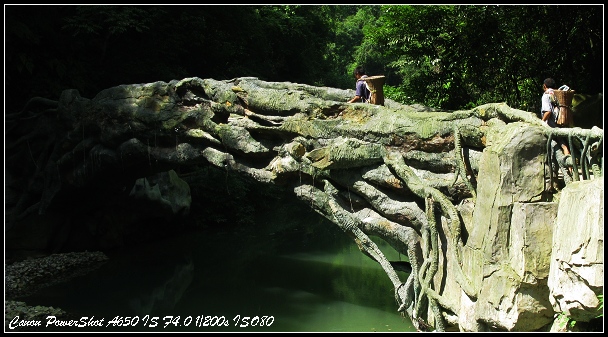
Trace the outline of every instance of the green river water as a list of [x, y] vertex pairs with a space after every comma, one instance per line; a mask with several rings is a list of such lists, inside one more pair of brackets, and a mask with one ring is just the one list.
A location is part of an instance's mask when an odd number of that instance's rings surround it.
[[[27, 303], [61, 308], [102, 326], [72, 328], [65, 331], [184, 332], [402, 332], [415, 331], [410, 321], [398, 314], [391, 282], [378, 264], [361, 253], [354, 242], [333, 224], [323, 221], [313, 211], [293, 211], [292, 218], [297, 226], [281, 226], [280, 222], [289, 221], [289, 217], [273, 219], [259, 227], [236, 227], [221, 229], [189, 231], [163, 239], [108, 253], [110, 261], [87, 275], [47, 289], [23, 300]], [[390, 260], [406, 259], [380, 240], [373, 238]], [[408, 275], [399, 271], [403, 281]]]

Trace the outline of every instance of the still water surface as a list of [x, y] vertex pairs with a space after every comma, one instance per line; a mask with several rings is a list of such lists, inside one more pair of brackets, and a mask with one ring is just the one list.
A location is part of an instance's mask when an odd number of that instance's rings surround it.
[[[123, 318], [138, 316], [138, 322], [111, 331], [138, 332], [204, 332], [209, 331], [232, 332], [398, 332], [415, 331], [410, 321], [397, 312], [392, 285], [380, 266], [360, 252], [353, 241], [337, 228], [325, 223], [322, 227], [317, 226], [276, 232], [240, 228], [222, 231], [195, 231], [109, 254], [110, 260], [96, 271], [65, 284], [58, 285], [25, 299], [26, 303], [58, 307], [81, 316], [103, 318], [105, 327], [116, 316]], [[375, 239], [390, 260], [404, 260], [402, 256], [380, 241]], [[108, 331], [108, 327], [100, 328], [95, 327], [76, 331]], [[202, 326], [209, 315], [208, 324], [217, 326]], [[403, 280], [408, 275], [400, 274]]]

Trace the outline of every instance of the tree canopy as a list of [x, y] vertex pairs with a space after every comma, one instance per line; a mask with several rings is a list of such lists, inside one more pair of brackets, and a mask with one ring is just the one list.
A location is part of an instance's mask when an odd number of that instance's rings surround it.
[[603, 91], [603, 5], [371, 5], [363, 6], [343, 5], [241, 5], [237, 6], [203, 5], [193, 6], [145, 5], [5, 5], [5, 67], [6, 107], [17, 111], [32, 96], [57, 97], [64, 89], [77, 89], [87, 98], [105, 88], [121, 84], [167, 81], [193, 76], [222, 79], [249, 76], [271, 81], [286, 81], [345, 89], [354, 88], [353, 70], [358, 65], [366, 66], [369, 75], [386, 75], [385, 96], [407, 104], [417, 103], [441, 109], [463, 109], [493, 102], [505, 102], [514, 108], [530, 111], [539, 110], [541, 84], [545, 77], [554, 77], [559, 84], [566, 84], [580, 93], [595, 94]]

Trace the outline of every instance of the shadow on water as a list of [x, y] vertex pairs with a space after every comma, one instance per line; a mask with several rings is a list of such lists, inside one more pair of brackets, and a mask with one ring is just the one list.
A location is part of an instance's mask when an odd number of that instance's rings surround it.
[[[187, 332], [223, 331], [262, 332], [394, 332], [415, 331], [408, 319], [401, 317], [397, 310], [391, 283], [379, 265], [362, 254], [353, 242], [333, 224], [319, 220], [316, 213], [308, 212], [313, 225], [277, 231], [272, 230], [278, 226], [266, 223], [264, 229], [242, 227], [223, 230], [200, 230], [108, 254], [110, 261], [92, 273], [64, 284], [55, 286], [22, 300], [40, 305], [59, 307], [80, 317], [104, 318], [104, 327], [69, 329], [64, 331]], [[130, 326], [109, 329], [108, 323], [118, 316], [126, 324], [125, 318], [137, 316], [137, 323], [131, 321]], [[381, 248], [390, 259], [404, 259], [387, 246]]]

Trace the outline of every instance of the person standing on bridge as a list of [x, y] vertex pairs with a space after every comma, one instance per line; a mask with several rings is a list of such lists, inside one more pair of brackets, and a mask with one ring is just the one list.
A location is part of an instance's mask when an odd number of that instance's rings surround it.
[[[541, 98], [541, 107], [540, 116], [542, 121], [549, 126], [556, 129], [558, 126], [556, 122], [557, 116], [556, 109], [560, 109], [558, 108], [551, 97], [556, 94], [554, 92], [556, 84], [554, 78], [546, 78], [543, 82], [543, 94]], [[571, 164], [571, 157], [569, 149], [564, 140], [552, 138], [551, 141], [551, 148], [556, 149], [553, 151], [559, 151], [560, 146], [564, 157], [561, 156], [561, 165], [558, 163], [557, 158], [549, 153], [548, 155], [552, 157], [549, 162], [549, 166], [552, 172], [557, 177], [557, 171], [562, 167], [562, 173], [565, 181], [567, 179], [571, 180], [572, 168], [566, 165]], [[549, 188], [556, 190], [558, 186], [552, 186]]]
[[[541, 100], [541, 117], [542, 121], [548, 125], [553, 128], [558, 127], [556, 123], [557, 113], [556, 115], [555, 109], [559, 109], [559, 107], [554, 106], [551, 99], [551, 95], [554, 95], [554, 92], [556, 84], [554, 78], [546, 78], [543, 83], [543, 94]], [[570, 155], [570, 151], [564, 141], [559, 141], [559, 145], [561, 146], [563, 152], [566, 156]]]

